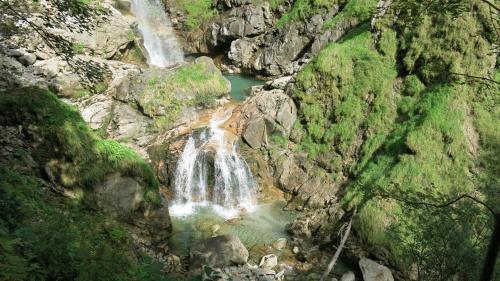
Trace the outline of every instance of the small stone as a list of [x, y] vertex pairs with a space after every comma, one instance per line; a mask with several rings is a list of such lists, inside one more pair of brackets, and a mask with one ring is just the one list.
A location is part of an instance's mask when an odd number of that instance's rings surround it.
[[28, 66], [33, 65], [36, 61], [36, 55], [29, 53], [24, 53], [23, 55], [17, 58], [19, 62], [26, 66]]
[[355, 274], [351, 271], [347, 271], [349, 272], [344, 273], [341, 278], [340, 281], [355, 281]]
[[287, 239], [285, 238], [280, 238], [273, 243], [273, 247], [277, 250], [281, 250], [284, 249], [287, 245]]
[[359, 262], [359, 265], [363, 275], [363, 279], [366, 281], [394, 281], [394, 279], [390, 270], [386, 267], [366, 258], [362, 258]]
[[277, 267], [278, 261], [277, 256], [273, 254], [263, 256], [259, 264], [259, 267], [264, 268], [270, 269], [275, 267], [276, 265]]
[[300, 251], [298, 246], [294, 246], [292, 250], [292, 251], [294, 254], [298, 254]]

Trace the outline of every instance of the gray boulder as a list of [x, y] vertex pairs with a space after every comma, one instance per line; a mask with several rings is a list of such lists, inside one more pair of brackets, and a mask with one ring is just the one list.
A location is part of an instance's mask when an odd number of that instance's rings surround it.
[[361, 258], [359, 262], [360, 269], [361, 269], [364, 281], [394, 281], [394, 279], [390, 270], [385, 266], [379, 264], [367, 258]]
[[114, 174], [109, 176], [104, 182], [96, 186], [92, 195], [93, 198], [98, 208], [105, 213], [114, 217], [126, 218], [131, 217], [139, 208], [144, 200], [144, 187], [136, 180], [132, 178], [122, 176], [119, 174]]
[[281, 90], [275, 89], [276, 90], [267, 91], [260, 89], [254, 89], [251, 97], [247, 99], [240, 109], [242, 118], [237, 121], [241, 124], [234, 125], [234, 127], [241, 127], [243, 139], [254, 149], [261, 147], [261, 145], [267, 143], [270, 134], [277, 133], [287, 138], [297, 117], [297, 109], [292, 99]]
[[190, 257], [193, 267], [200, 267], [203, 265], [215, 266], [216, 267], [222, 266], [241, 265], [246, 264], [249, 256], [249, 253], [238, 237], [231, 235], [226, 235], [222, 236], [218, 236], [210, 238], [195, 246], [190, 253]]

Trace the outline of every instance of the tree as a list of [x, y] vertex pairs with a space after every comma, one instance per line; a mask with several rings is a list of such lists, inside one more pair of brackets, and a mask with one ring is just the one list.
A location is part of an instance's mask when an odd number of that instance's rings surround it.
[[94, 86], [105, 79], [110, 73], [106, 66], [97, 62], [80, 58], [76, 54], [74, 47], [75, 43], [61, 35], [54, 32], [54, 29], [59, 28], [67, 29], [72, 32], [90, 32], [103, 22], [108, 20], [109, 11], [96, 4], [88, 0], [48, 0], [43, 3], [38, 0], [0, 0], [0, 35], [7, 40], [14, 37], [23, 39], [37, 36], [58, 56], [64, 59], [80, 78], [82, 84], [91, 91], [95, 91]]

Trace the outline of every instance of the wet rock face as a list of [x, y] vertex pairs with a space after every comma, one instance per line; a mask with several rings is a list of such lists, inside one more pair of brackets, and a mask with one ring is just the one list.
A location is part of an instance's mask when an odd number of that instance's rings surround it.
[[201, 267], [203, 265], [216, 266], [214, 267], [224, 266], [239, 265], [246, 264], [249, 256], [249, 253], [238, 237], [231, 235], [225, 235], [223, 236], [218, 236], [207, 239], [198, 245], [194, 247], [190, 254], [191, 263], [193, 268]]

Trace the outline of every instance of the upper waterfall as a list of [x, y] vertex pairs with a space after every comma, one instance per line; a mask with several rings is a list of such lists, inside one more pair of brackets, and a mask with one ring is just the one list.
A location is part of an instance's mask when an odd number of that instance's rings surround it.
[[148, 54], [148, 64], [160, 67], [167, 67], [179, 63], [183, 61], [183, 51], [176, 38], [170, 19], [165, 10], [164, 5], [161, 0], [132, 0], [131, 11], [137, 19], [138, 23], [138, 27], [144, 41], [144, 46]]
[[196, 206], [211, 204], [220, 215], [227, 218], [236, 216], [241, 209], [252, 211], [256, 202], [256, 184], [244, 159], [239, 156], [236, 150], [235, 140], [231, 133], [220, 127], [230, 118], [223, 110], [211, 118], [209, 127], [205, 129], [199, 134], [190, 136], [177, 163], [174, 185], [175, 197], [169, 212], [175, 216], [180, 216], [192, 214]]

